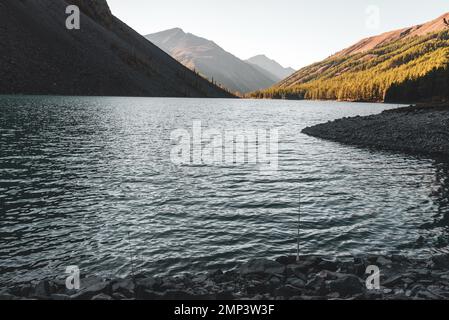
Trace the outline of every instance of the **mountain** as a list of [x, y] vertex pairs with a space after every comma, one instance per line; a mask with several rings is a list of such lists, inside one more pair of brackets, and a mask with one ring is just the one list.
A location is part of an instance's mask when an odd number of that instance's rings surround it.
[[303, 68], [273, 87], [266, 90], [252, 93], [252, 97], [261, 98], [314, 99], [325, 99], [355, 101], [414, 102], [449, 99], [449, 27], [444, 23], [444, 19], [449, 20], [449, 12], [427, 23], [386, 33], [365, 39], [350, 47], [322, 61]]
[[150, 41], [168, 53], [177, 60], [192, 70], [195, 69], [203, 75], [214, 81], [235, 92], [245, 93], [260, 89], [268, 88], [280, 80], [272, 75], [272, 74], [245, 62], [223, 49], [214, 42], [194, 35], [189, 33], [185, 33], [182, 29], [175, 28], [145, 36]]
[[288, 67], [289, 68], [285, 68], [279, 64], [279, 63], [274, 60], [270, 59], [264, 55], [258, 55], [246, 60], [249, 63], [257, 66], [261, 68], [274, 75], [277, 79], [282, 80], [286, 78], [295, 72], [296, 71], [292, 68]]
[[[211, 83], [185, 67], [112, 15], [106, 0], [26, 0], [0, 0], [0, 94], [98, 95], [113, 96], [232, 97], [232, 95]], [[81, 11], [80, 30], [67, 30], [66, 25], [66, 7], [70, 4], [78, 5]]]
[[447, 13], [431, 21], [424, 24], [414, 26], [393, 31], [384, 33], [380, 35], [371, 37], [364, 39], [352, 46], [336, 54], [336, 56], [341, 56], [367, 52], [368, 51], [380, 46], [388, 44], [399, 40], [406, 39], [411, 39], [409, 38], [424, 36], [431, 33], [439, 32], [445, 30], [448, 26], [444, 23], [444, 19], [449, 19], [449, 13]]

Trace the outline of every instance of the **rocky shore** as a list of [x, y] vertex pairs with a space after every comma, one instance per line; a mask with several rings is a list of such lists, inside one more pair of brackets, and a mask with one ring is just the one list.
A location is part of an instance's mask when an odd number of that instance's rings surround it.
[[419, 105], [384, 111], [381, 114], [363, 117], [345, 118], [311, 127], [305, 128], [302, 132], [308, 135], [347, 144], [417, 154], [425, 154], [449, 156], [449, 104], [440, 104], [431, 106], [423, 105]]
[[[32, 284], [27, 284], [6, 289], [0, 292], [0, 300], [34, 299], [41, 300], [218, 300], [319, 300], [327, 299], [364, 300], [390, 300], [405, 299], [436, 300], [449, 298], [449, 255], [441, 255], [426, 259], [412, 259], [401, 256], [388, 256], [372, 255], [334, 259], [315, 256], [302, 256], [298, 263], [295, 257], [281, 257], [275, 260], [258, 259], [250, 261], [233, 270], [224, 272], [217, 270], [202, 274], [186, 274], [175, 277], [153, 277], [142, 274], [122, 279], [104, 279], [94, 276], [81, 279], [81, 288], [77, 291], [66, 289], [64, 281], [42, 281]], [[380, 269], [380, 289], [367, 289], [366, 282], [368, 276], [366, 267], [375, 265]]]

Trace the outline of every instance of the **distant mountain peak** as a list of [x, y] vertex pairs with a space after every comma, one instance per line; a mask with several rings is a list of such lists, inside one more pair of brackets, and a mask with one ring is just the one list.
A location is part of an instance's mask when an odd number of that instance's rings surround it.
[[183, 32], [184, 33], [183, 29], [178, 27], [174, 27], [176, 28], [168, 29], [170, 30], [178, 32]]
[[211, 40], [186, 32], [179, 28], [174, 28], [145, 36], [147, 39], [169, 54], [174, 58], [191, 69], [194, 69], [201, 74], [235, 92], [246, 93], [260, 89], [269, 87], [282, 79], [265, 70], [255, 65], [241, 60], [234, 55], [228, 52]]
[[161, 31], [168, 34], [172, 33], [173, 34], [186, 34], [182, 28], [176, 27], [174, 28], [168, 29], [164, 31]]
[[246, 60], [247, 62], [257, 66], [263, 69], [272, 74], [280, 80], [282, 80], [286, 78], [295, 72], [295, 70], [289, 67], [288, 68], [284, 68], [281, 64], [276, 61], [272, 59], [271, 59], [264, 54], [260, 54]]
[[274, 61], [273, 60], [268, 58], [265, 54], [261, 54], [257, 55], [249, 59], [254, 59], [261, 58], [270, 60]]

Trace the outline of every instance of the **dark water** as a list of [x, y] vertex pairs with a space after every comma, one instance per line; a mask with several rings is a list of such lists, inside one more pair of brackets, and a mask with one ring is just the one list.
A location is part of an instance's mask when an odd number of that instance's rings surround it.
[[[365, 150], [311, 138], [300, 133], [303, 127], [341, 117], [376, 113], [395, 106], [322, 102], [121, 98], [0, 97], [0, 284], [60, 276], [68, 265], [78, 265], [84, 273], [95, 273], [105, 276], [122, 276], [130, 273], [133, 264], [137, 271], [146, 271], [159, 274], [233, 267], [241, 261], [257, 257], [271, 257], [295, 253], [298, 200], [298, 188], [302, 189], [302, 216], [301, 253], [334, 255], [381, 252], [423, 256], [447, 249], [449, 218], [448, 165], [441, 161], [398, 154]], [[174, 129], [191, 128], [193, 120], [201, 120], [204, 126], [216, 128], [280, 128], [279, 173], [264, 176], [252, 164], [211, 166], [176, 166], [170, 160], [170, 134]]]

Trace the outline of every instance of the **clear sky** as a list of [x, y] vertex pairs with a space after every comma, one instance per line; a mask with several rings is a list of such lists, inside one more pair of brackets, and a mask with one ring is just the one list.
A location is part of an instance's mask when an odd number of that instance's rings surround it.
[[443, 0], [220, 0], [107, 0], [114, 14], [143, 35], [180, 26], [185, 31], [212, 40], [225, 49], [240, 58], [245, 59], [258, 54], [264, 54], [284, 65], [298, 68], [323, 59], [365, 37], [431, 20], [449, 11], [449, 1]]

